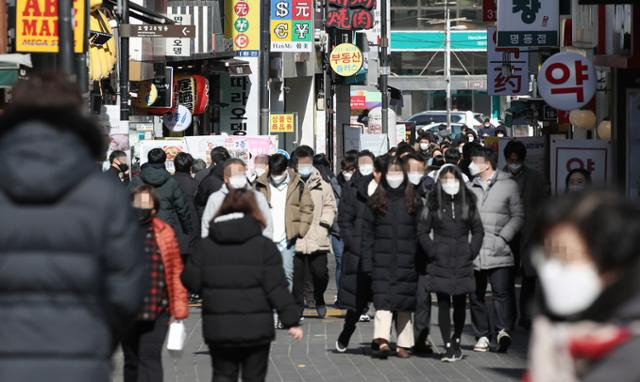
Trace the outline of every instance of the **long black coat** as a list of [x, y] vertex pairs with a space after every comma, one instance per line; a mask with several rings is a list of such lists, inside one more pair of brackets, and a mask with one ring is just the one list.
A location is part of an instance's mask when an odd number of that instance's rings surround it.
[[387, 209], [385, 214], [376, 213], [370, 205], [365, 213], [363, 229], [363, 254], [372, 256], [372, 286], [374, 307], [378, 310], [403, 311], [414, 311], [416, 304], [416, 296], [418, 273], [416, 267], [416, 256], [418, 244], [417, 237], [417, 226], [420, 210], [413, 216], [408, 211], [405, 200], [404, 189], [401, 187], [395, 190], [386, 189], [387, 201]]
[[200, 222], [195, 205], [194, 199], [197, 191], [197, 183], [193, 177], [190, 174], [182, 172], [176, 172], [173, 177], [178, 183], [180, 187], [184, 192], [186, 196], [192, 224], [195, 229], [191, 234], [187, 234], [184, 229], [176, 230], [176, 234], [180, 247], [181, 254], [186, 255], [190, 254], [192, 252], [196, 239], [199, 238], [198, 229], [200, 226]]
[[194, 253], [189, 257], [181, 278], [187, 288], [201, 295], [203, 299], [203, 335], [207, 343], [219, 346], [252, 346], [269, 343], [274, 337], [273, 308], [278, 311], [280, 319], [285, 327], [298, 325], [299, 310], [288, 290], [283, 268], [281, 255], [275, 244], [262, 234], [262, 227], [252, 217], [227, 215], [224, 221], [212, 224], [210, 237], [201, 241], [196, 245]]
[[[103, 140], [100, 130], [89, 122], [60, 111], [41, 112], [31, 109], [23, 113], [11, 112], [0, 120], [0, 239], [0, 381], [81, 381], [104, 382], [111, 381], [111, 358], [116, 342], [115, 334], [122, 333], [128, 321], [138, 311], [146, 286], [143, 238], [126, 190], [94, 165], [100, 155], [105, 155], [98, 143]], [[88, 142], [94, 142], [98, 147], [89, 147]]]
[[371, 257], [365, 257], [368, 262], [363, 261], [362, 250], [363, 246], [362, 239], [362, 228], [364, 216], [367, 209], [367, 202], [369, 198], [367, 191], [369, 183], [374, 179], [372, 175], [364, 177], [356, 172], [350, 182], [345, 183], [342, 193], [341, 202], [339, 207], [337, 220], [339, 225], [342, 239], [345, 245], [342, 260], [341, 282], [338, 293], [338, 305], [353, 310], [357, 310], [363, 308], [365, 304], [371, 300], [371, 286], [370, 275], [372, 271]]
[[[430, 211], [424, 210], [418, 228], [419, 241], [423, 250], [427, 256], [427, 287], [430, 291], [452, 295], [461, 295], [475, 291], [475, 285], [473, 261], [478, 254], [482, 245], [484, 232], [479, 214], [476, 210], [469, 220], [462, 219], [463, 211], [458, 197], [454, 200], [443, 201], [440, 216], [437, 211]], [[433, 230], [433, 239], [429, 236]], [[471, 233], [471, 240], [468, 239]]]

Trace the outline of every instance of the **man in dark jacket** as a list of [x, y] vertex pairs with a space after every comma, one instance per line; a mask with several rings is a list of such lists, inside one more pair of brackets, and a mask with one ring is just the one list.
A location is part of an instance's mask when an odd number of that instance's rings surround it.
[[193, 245], [197, 237], [197, 229], [200, 225], [194, 201], [197, 188], [196, 182], [191, 174], [193, 159], [189, 153], [179, 153], [174, 160], [175, 171], [174, 178], [187, 197], [187, 202], [194, 231], [192, 234], [188, 234], [181, 230], [176, 231], [177, 238], [179, 242], [181, 254], [184, 260], [191, 253]]
[[160, 147], [152, 150], [148, 153], [148, 163], [143, 165], [140, 176], [133, 178], [129, 186], [131, 192], [137, 187], [146, 184], [153, 187], [157, 197], [159, 198], [160, 206], [157, 213], [157, 217], [169, 224], [178, 232], [181, 228], [185, 234], [192, 234], [195, 229], [192, 224], [187, 197], [177, 182], [166, 169], [165, 165], [166, 159], [166, 154]]
[[128, 176], [126, 176], [127, 172], [129, 171], [129, 167], [127, 163], [127, 156], [125, 152], [120, 150], [114, 150], [109, 156], [110, 168], [105, 172], [112, 177], [116, 182], [128, 184], [129, 182]]
[[204, 172], [207, 175], [200, 181], [196, 180], [198, 183], [198, 189], [196, 194], [195, 201], [199, 216], [201, 216], [207, 203], [209, 196], [218, 191], [224, 184], [224, 162], [231, 158], [226, 148], [220, 146], [214, 148], [211, 152], [211, 156], [212, 164], [208, 170]]
[[81, 381], [110, 382], [111, 365], [110, 361], [117, 339], [139, 309], [148, 280], [144, 278], [145, 262], [142, 234], [125, 190], [95, 167], [95, 162], [105, 157], [105, 146], [102, 134], [93, 121], [81, 115], [85, 103], [75, 85], [67, 82], [60, 74], [34, 76], [14, 88], [12, 105], [6, 108], [0, 124], [0, 217], [0, 294], [0, 309], [2, 320], [0, 327], [0, 381]]

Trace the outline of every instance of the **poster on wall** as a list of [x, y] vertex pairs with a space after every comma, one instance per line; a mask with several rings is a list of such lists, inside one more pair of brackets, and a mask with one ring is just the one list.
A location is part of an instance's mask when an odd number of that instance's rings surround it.
[[219, 146], [226, 147], [232, 157], [241, 159], [247, 164], [249, 168], [253, 168], [255, 157], [259, 155], [270, 155], [276, 152], [278, 147], [278, 136], [225, 136], [219, 135], [217, 136], [195, 136], [185, 137], [186, 146], [188, 151], [195, 159], [204, 159], [208, 167], [211, 163], [210, 153], [212, 149]]
[[551, 144], [550, 168], [551, 184], [552, 193], [557, 194], [561, 194], [565, 193], [567, 179], [569, 172], [575, 169], [583, 169], [589, 171], [594, 186], [605, 186], [612, 181], [612, 159], [611, 146], [609, 142], [597, 140], [560, 140], [552, 139]]
[[166, 140], [143, 140], [138, 143], [138, 153], [140, 160], [140, 165], [147, 163], [148, 159], [147, 157], [149, 152], [153, 149], [160, 148], [164, 150], [167, 156], [166, 165], [167, 170], [172, 173], [175, 171], [174, 164], [174, 159], [176, 155], [182, 152], [188, 152], [186, 144], [183, 139], [168, 139]]

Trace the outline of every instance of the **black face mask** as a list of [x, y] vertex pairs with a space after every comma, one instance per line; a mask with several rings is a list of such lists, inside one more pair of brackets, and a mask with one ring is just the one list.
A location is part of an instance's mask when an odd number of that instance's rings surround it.
[[152, 209], [139, 208], [135, 208], [139, 221], [144, 224], [151, 223], [149, 222], [153, 219]]
[[128, 164], [124, 163], [122, 163], [118, 165], [119, 170], [124, 173], [125, 172], [129, 169], [129, 168]]

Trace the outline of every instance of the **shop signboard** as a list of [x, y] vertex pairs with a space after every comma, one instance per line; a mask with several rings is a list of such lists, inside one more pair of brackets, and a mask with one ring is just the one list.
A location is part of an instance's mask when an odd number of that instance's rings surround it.
[[237, 76], [221, 75], [220, 78], [221, 83], [220, 90], [221, 103], [227, 105], [221, 109], [220, 126], [221, 133], [227, 133], [231, 135], [259, 135], [259, 88], [258, 84], [259, 68], [259, 57], [247, 57], [243, 59], [248, 61], [250, 65], [252, 74], [248, 76]]
[[595, 69], [591, 61], [587, 58], [576, 53], [568, 52], [561, 52], [552, 56], [545, 61], [540, 69], [538, 77], [538, 87], [541, 95], [547, 104], [559, 110], [569, 111], [580, 108], [590, 102], [595, 94], [596, 90], [597, 81]]
[[179, 105], [175, 111], [164, 114], [163, 119], [163, 123], [166, 128], [172, 132], [178, 133], [183, 132], [188, 129], [191, 125], [192, 121], [192, 113], [187, 107], [183, 105]]
[[347, 77], [354, 75], [362, 68], [363, 62], [363, 58], [362, 53], [356, 45], [348, 43], [343, 43], [338, 45], [331, 51], [330, 58], [330, 64], [333, 71], [340, 76]]
[[312, 52], [314, 44], [314, 32], [313, 15], [314, 9], [312, 0], [271, 0], [271, 21], [270, 25], [271, 37], [271, 44], [270, 51], [275, 52]]
[[[58, 52], [58, 1], [46, 0], [16, 0], [16, 7], [15, 11], [16, 19], [16, 52], [22, 52], [47, 53], [54, 53]], [[85, 38], [84, 34], [85, 26], [85, 1], [81, 0], [73, 0], [73, 15], [74, 53], [84, 53]]]
[[[165, 40], [166, 44], [165, 52], [166, 56], [170, 56], [189, 57], [191, 54], [191, 38], [172, 37], [174, 38], [168, 38]], [[178, 25], [191, 25], [191, 15], [187, 14], [173, 14], [169, 13], [167, 17], [173, 20]]]
[[231, 0], [225, 2], [226, 7], [225, 12], [226, 17], [225, 24], [225, 33], [226, 37], [232, 39], [233, 45], [233, 49], [238, 56], [249, 57], [258, 57], [260, 48], [260, 14], [261, 0]]
[[552, 139], [551, 144], [551, 163], [550, 170], [552, 190], [554, 194], [563, 194], [566, 190], [566, 183], [569, 172], [575, 169], [584, 169], [590, 173], [593, 185], [603, 187], [612, 181], [612, 156], [610, 143], [606, 141], [596, 140], [560, 140]]
[[500, 48], [496, 46], [497, 32], [496, 27], [489, 27], [487, 31], [487, 38], [488, 42], [487, 47], [487, 91], [488, 95], [497, 96], [529, 95], [529, 54], [521, 51], [519, 48]]
[[293, 114], [271, 114], [269, 127], [270, 133], [294, 133], [296, 126], [296, 115], [292, 113]]
[[483, 22], [496, 22], [497, 20], [497, 0], [483, 0]]
[[559, 0], [498, 0], [498, 17], [497, 21], [498, 37], [497, 43], [499, 47], [557, 47], [559, 42], [558, 34], [559, 24]]
[[376, 6], [376, 0], [328, 0], [329, 9], [327, 13], [327, 18], [326, 27], [344, 30], [368, 30], [374, 28], [375, 20], [373, 10]]

